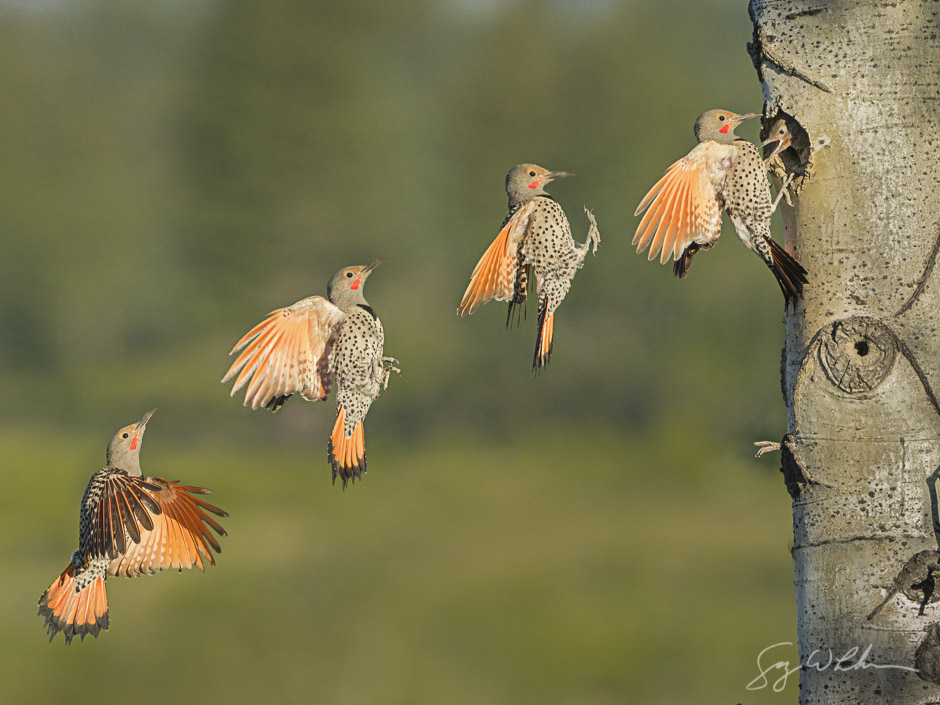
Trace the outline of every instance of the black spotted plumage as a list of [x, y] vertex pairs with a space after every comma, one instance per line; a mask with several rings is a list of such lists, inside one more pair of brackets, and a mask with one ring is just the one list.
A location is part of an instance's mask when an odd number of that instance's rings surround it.
[[593, 213], [585, 209], [590, 224], [586, 241], [582, 245], [573, 239], [567, 217], [559, 204], [544, 191], [545, 185], [557, 178], [571, 175], [566, 172], [551, 171], [534, 164], [518, 164], [510, 170], [506, 178], [509, 211], [500, 228], [500, 232], [478, 262], [457, 310], [458, 315], [471, 314], [481, 305], [492, 299], [508, 302], [506, 324], [510, 328], [514, 314], [526, 302], [530, 273], [535, 275], [539, 322], [533, 368], [536, 373], [550, 360], [553, 337], [553, 315], [570, 288], [570, 281], [581, 266], [588, 251], [596, 252], [600, 239]]
[[232, 395], [246, 386], [245, 404], [257, 408], [264, 405], [275, 411], [294, 393], [309, 401], [324, 401], [335, 382], [337, 415], [327, 448], [334, 481], [340, 476], [345, 486], [349, 478], [360, 478], [366, 467], [362, 422], [373, 402], [386, 386], [391, 371], [401, 372], [396, 366], [397, 360], [383, 356], [384, 332], [379, 317], [363, 296], [364, 283], [381, 259], [362, 266], [346, 267], [335, 273], [327, 285], [327, 297], [313, 296], [272, 312], [238, 341], [231, 354], [241, 351], [223, 378], [223, 382], [235, 378]]
[[774, 208], [762, 155], [757, 146], [747, 140], [737, 140], [738, 154], [721, 191], [725, 210], [729, 215], [739, 237], [746, 246], [760, 256], [773, 273], [787, 303], [802, 297], [803, 287], [807, 282], [806, 271], [794, 258], [772, 239], [770, 225]]
[[79, 548], [74, 551], [67, 567], [40, 597], [38, 605], [51, 640], [61, 631], [67, 644], [75, 637], [95, 636], [109, 627], [106, 581], [108, 576], [133, 577], [171, 568], [204, 568], [204, 557], [214, 564], [211, 548], [220, 553], [221, 547], [208, 530], [209, 525], [222, 537], [226, 531], [205, 512], [227, 517], [224, 511], [191, 495], [206, 494], [211, 490], [183, 485], [160, 478], [143, 476], [140, 466], [140, 450], [147, 423], [154, 412], [150, 411], [135, 424], [120, 429], [111, 440], [107, 452], [107, 465], [92, 475], [82, 498], [79, 516]]
[[536, 372], [549, 362], [553, 345], [553, 339], [549, 340], [547, 349], [542, 350], [541, 335], [546, 319], [550, 318], [563, 301], [570, 289], [572, 279], [582, 266], [590, 244], [590, 239], [583, 244], [577, 243], [572, 236], [569, 222], [561, 206], [549, 196], [539, 196], [534, 199], [535, 208], [530, 218], [527, 231], [519, 249], [521, 266], [530, 266], [535, 275], [539, 316], [533, 368]]

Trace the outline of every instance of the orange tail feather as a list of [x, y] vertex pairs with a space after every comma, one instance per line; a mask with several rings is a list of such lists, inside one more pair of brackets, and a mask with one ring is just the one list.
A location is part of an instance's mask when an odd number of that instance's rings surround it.
[[52, 641], [56, 634], [62, 630], [67, 645], [76, 634], [82, 640], [89, 634], [97, 638], [100, 630], [109, 629], [109, 618], [104, 576], [99, 576], [79, 592], [75, 590], [74, 567], [71, 563], [53, 584], [44, 592], [39, 601], [39, 615], [45, 617], [45, 625]]
[[345, 437], [344, 429], [345, 421], [345, 409], [340, 405], [328, 447], [328, 455], [332, 468], [332, 477], [334, 485], [338, 475], [341, 479], [344, 490], [350, 478], [354, 482], [366, 472], [366, 461], [363, 426], [361, 419], [357, 424], [349, 438]]
[[537, 373], [549, 363], [553, 345], [554, 311], [550, 316], [545, 316], [549, 302], [547, 298], [539, 314], [537, 345], [533, 363], [533, 372]]

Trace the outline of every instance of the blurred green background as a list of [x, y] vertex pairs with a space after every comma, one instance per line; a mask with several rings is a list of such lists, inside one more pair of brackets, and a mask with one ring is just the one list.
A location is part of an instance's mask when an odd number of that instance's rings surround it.
[[[744, 0], [607, 0], [201, 1], [4, 0], [0, 5], [0, 373], [5, 402], [0, 412], [5, 491], [0, 496], [0, 552], [6, 572], [0, 605], [0, 700], [7, 702], [166, 702], [401, 704], [793, 703], [796, 679], [781, 693], [745, 691], [761, 648], [795, 638], [788, 500], [774, 455], [757, 462], [750, 443], [783, 435], [786, 415], [779, 391], [782, 306], [773, 278], [726, 227], [724, 242], [683, 281], [633, 253], [634, 207], [667, 166], [693, 147], [692, 122], [703, 109], [761, 110], [761, 91], [744, 46], [751, 32]], [[76, 548], [79, 499], [113, 432], [155, 406], [143, 459], [145, 472], [215, 489], [214, 501], [230, 512], [220, 563], [206, 572], [109, 582], [112, 629], [95, 641], [47, 644], [35, 604]], [[325, 454], [334, 405], [292, 402], [276, 415], [249, 411], [220, 384], [231, 345], [269, 310], [323, 291], [334, 270], [386, 256], [365, 290], [386, 327], [386, 353], [399, 358], [404, 372], [372, 408], [367, 425], [370, 474], [345, 492], [331, 486]], [[474, 265], [505, 217], [505, 171], [525, 160], [578, 175], [551, 185], [581, 241], [588, 229], [580, 204], [594, 208], [604, 240], [596, 258], [589, 256], [557, 318], [553, 363], [537, 380], [529, 373], [535, 337], [535, 307], [520, 330], [504, 331], [505, 305], [493, 303], [463, 321], [454, 312]], [[756, 140], [756, 122], [739, 131]]]

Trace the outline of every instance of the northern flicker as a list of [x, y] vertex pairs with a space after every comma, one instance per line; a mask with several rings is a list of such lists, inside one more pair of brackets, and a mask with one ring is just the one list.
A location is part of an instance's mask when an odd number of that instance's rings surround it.
[[537, 279], [538, 323], [533, 369], [536, 373], [549, 362], [553, 345], [554, 314], [570, 289], [572, 278], [581, 267], [589, 249], [595, 254], [601, 240], [593, 212], [584, 208], [590, 224], [586, 241], [581, 245], [572, 238], [570, 226], [562, 207], [543, 189], [554, 179], [571, 175], [560, 171], [550, 171], [533, 164], [520, 164], [511, 169], [506, 178], [509, 211], [495, 240], [486, 251], [473, 271], [470, 283], [456, 312], [460, 315], [471, 314], [481, 305], [492, 299], [508, 302], [507, 327], [511, 324], [514, 307], [526, 302], [528, 277], [533, 271]]
[[783, 117], [775, 121], [768, 134], [768, 138], [761, 143], [764, 154], [764, 161], [768, 163], [772, 162], [781, 152], [790, 147], [792, 140], [792, 135]]
[[196, 566], [204, 571], [205, 561], [216, 564], [211, 549], [220, 554], [221, 548], [210, 527], [221, 537], [227, 533], [206, 511], [221, 517], [228, 516], [226, 512], [192, 495], [212, 493], [207, 489], [183, 485], [157, 477], [143, 477], [140, 465], [140, 452], [146, 425], [154, 411], [150, 411], [138, 421], [119, 430], [108, 445], [105, 466], [92, 476], [82, 499], [79, 526], [79, 548], [73, 554], [69, 565], [39, 599], [39, 615], [44, 617], [50, 640], [61, 630], [68, 645], [76, 634], [82, 639], [89, 634], [97, 638], [100, 630], [109, 629], [109, 615], [105, 583], [107, 577], [134, 577], [172, 568], [180, 570]]
[[686, 156], [673, 164], [642, 200], [634, 215], [649, 209], [638, 226], [633, 242], [641, 253], [649, 246], [649, 260], [660, 254], [661, 264], [673, 256], [675, 276], [686, 277], [696, 251], [712, 247], [720, 236], [722, 209], [729, 214], [738, 236], [746, 246], [760, 256], [774, 274], [787, 304], [801, 297], [807, 273], [797, 261], [771, 238], [770, 223], [773, 207], [763, 159], [756, 145], [733, 134], [737, 124], [760, 114], [737, 114], [724, 110], [709, 110], [698, 117], [694, 130], [699, 144]]
[[241, 351], [222, 379], [223, 384], [235, 376], [231, 397], [247, 384], [244, 405], [252, 408], [265, 407], [276, 412], [291, 395], [298, 394], [307, 401], [325, 401], [335, 377], [337, 416], [328, 444], [328, 459], [331, 464], [333, 483], [340, 476], [344, 489], [349, 479], [360, 479], [366, 468], [363, 421], [372, 403], [387, 386], [391, 371], [400, 372], [397, 359], [383, 356], [384, 332], [381, 322], [362, 294], [365, 282], [382, 258], [363, 266], [350, 266], [338, 271], [327, 284], [327, 298], [316, 296], [306, 298], [288, 307], [274, 310], [235, 344], [229, 355]]
[[794, 177], [794, 173], [788, 173], [783, 161], [779, 155], [792, 145], [792, 134], [784, 118], [778, 118], [769, 131], [768, 138], [761, 143], [764, 161], [768, 170], [783, 179], [779, 189], [777, 197], [773, 205], [773, 210], [775, 210], [781, 199], [785, 197], [789, 206], [793, 205], [788, 189], [790, 183]]

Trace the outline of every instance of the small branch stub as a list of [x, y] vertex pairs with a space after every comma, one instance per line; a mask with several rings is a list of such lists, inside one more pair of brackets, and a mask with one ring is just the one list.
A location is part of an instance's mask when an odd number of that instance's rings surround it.
[[896, 358], [897, 344], [894, 335], [876, 319], [868, 317], [853, 317], [836, 322], [823, 334], [819, 352], [820, 362], [829, 380], [842, 391], [851, 394], [867, 393], [876, 388], [889, 374]]

